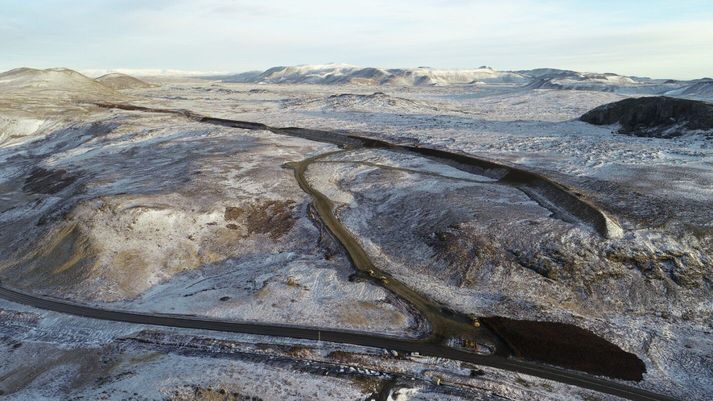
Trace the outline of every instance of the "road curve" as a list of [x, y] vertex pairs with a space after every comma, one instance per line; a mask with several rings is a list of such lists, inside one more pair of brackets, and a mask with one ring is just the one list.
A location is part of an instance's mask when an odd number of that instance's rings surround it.
[[441, 345], [387, 336], [382, 336], [353, 331], [327, 330], [310, 327], [226, 321], [169, 315], [150, 314], [115, 310], [101, 309], [60, 300], [39, 297], [0, 286], [0, 297], [9, 301], [45, 310], [95, 319], [118, 322], [147, 325], [238, 333], [332, 342], [395, 350], [402, 352], [417, 352], [425, 356], [439, 357], [521, 373], [625, 398], [635, 401], [675, 401], [675, 398], [641, 389], [598, 377], [513, 358], [481, 355]]
[[311, 157], [300, 162], [289, 163], [286, 167], [291, 167], [294, 171], [295, 178], [301, 189], [312, 197], [312, 203], [321, 221], [329, 231], [345, 249], [353, 267], [370, 279], [376, 284], [388, 290], [401, 299], [407, 302], [420, 313], [430, 327], [430, 333], [426, 338], [418, 339], [422, 342], [428, 342], [437, 343], [464, 336], [475, 336], [476, 341], [491, 345], [500, 356], [509, 356], [512, 350], [493, 332], [483, 325], [478, 328], [473, 326], [472, 319], [464, 314], [453, 311], [446, 313], [447, 307], [410, 288], [389, 274], [377, 268], [371, 261], [367, 253], [346, 227], [340, 223], [334, 213], [335, 207], [330, 199], [314, 187], [305, 176], [306, 171], [311, 164], [331, 155], [335, 155], [345, 150], [325, 153]]

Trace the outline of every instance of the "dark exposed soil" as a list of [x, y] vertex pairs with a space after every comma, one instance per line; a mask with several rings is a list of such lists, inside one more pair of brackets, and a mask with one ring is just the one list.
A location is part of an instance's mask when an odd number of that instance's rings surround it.
[[224, 217], [225, 221], [236, 220], [242, 216], [243, 212], [242, 208], [236, 207], [226, 207], [224, 213]]
[[426, 242], [434, 252], [433, 256], [436, 260], [444, 263], [449, 268], [443, 270], [442, 275], [448, 275], [447, 279], [457, 286], [472, 286], [479, 281], [478, 276], [484, 271], [491, 271], [494, 265], [508, 260], [509, 256], [502, 247], [495, 239], [489, 236], [479, 236], [453, 226], [445, 230], [436, 232], [433, 238], [427, 238]]
[[35, 167], [26, 178], [23, 187], [24, 192], [47, 194], [53, 194], [58, 192], [75, 182], [79, 175], [69, 173], [65, 169], [49, 170], [39, 167]]
[[[295, 202], [290, 200], [284, 201], [267, 200], [259, 202], [251, 203], [243, 207], [226, 207], [223, 218], [227, 221], [240, 221], [244, 223], [247, 228], [248, 234], [268, 234], [273, 240], [281, 237], [291, 229], [295, 223], [295, 219], [292, 214]], [[232, 223], [227, 226], [233, 226], [237, 229], [236, 225]]]
[[622, 126], [618, 133], [638, 136], [668, 138], [676, 137], [684, 134], [686, 130], [706, 130], [713, 129], [713, 105], [705, 102], [692, 100], [659, 96], [653, 97], [633, 98], [603, 105], [591, 110], [580, 117], [581, 121], [597, 125], [609, 125], [618, 123]]
[[195, 386], [184, 386], [173, 391], [172, 394], [165, 398], [164, 401], [262, 401], [262, 399], [256, 396], [245, 395], [237, 392], [232, 392], [222, 388], [209, 388], [193, 385]]
[[479, 320], [490, 327], [506, 341], [517, 357], [542, 362], [599, 375], [620, 379], [640, 381], [646, 371], [645, 364], [635, 355], [626, 351], [586, 330], [573, 325], [554, 322], [545, 322], [517, 320], [501, 317], [488, 317]]

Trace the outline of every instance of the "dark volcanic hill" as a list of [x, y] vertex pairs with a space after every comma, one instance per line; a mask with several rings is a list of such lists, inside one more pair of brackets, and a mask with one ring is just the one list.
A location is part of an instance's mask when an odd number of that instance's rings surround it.
[[713, 130], [713, 104], [700, 101], [659, 96], [655, 97], [632, 98], [603, 105], [591, 110], [580, 117], [581, 121], [597, 125], [609, 125], [619, 123], [621, 127], [619, 133], [638, 136], [668, 138], [676, 137], [693, 131], [706, 130]]

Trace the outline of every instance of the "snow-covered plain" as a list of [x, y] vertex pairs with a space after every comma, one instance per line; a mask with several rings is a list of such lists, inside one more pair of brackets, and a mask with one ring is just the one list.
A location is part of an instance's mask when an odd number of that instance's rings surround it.
[[[454, 150], [532, 169], [569, 186], [609, 212], [625, 229], [621, 239], [604, 239], [583, 224], [560, 218], [518, 189], [426, 159], [387, 151], [361, 150], [341, 153], [310, 165], [307, 179], [336, 203], [338, 216], [357, 237], [377, 266], [411, 287], [464, 313], [567, 322], [583, 327], [639, 356], [648, 368], [641, 387], [697, 401], [713, 396], [713, 305], [710, 299], [713, 263], [713, 143], [693, 134], [673, 139], [640, 138], [615, 134], [616, 127], [595, 127], [576, 120], [584, 111], [628, 96], [627, 91], [534, 89], [507, 82], [444, 86], [290, 85], [168, 80], [155, 87], [108, 92], [71, 74], [57, 90], [79, 79], [77, 92], [55, 99], [31, 85], [0, 95], [0, 200], [0, 273], [3, 283], [38, 293], [112, 308], [364, 330], [414, 336], [423, 327], [411, 310], [379, 286], [350, 278], [353, 271], [343, 251], [312, 215], [309, 197], [301, 191], [286, 163], [335, 150], [335, 146], [271, 133], [212, 126], [169, 115], [101, 109], [89, 103], [95, 99], [193, 111], [207, 115], [284, 126], [346, 130], [391, 141]], [[130, 389], [160, 389], [135, 399], [179, 399], [199, 386], [210, 397], [214, 389], [270, 399], [325, 399], [327, 393], [316, 393], [321, 375], [290, 376], [291, 368], [239, 363], [222, 356], [177, 355], [160, 348], [151, 359], [133, 348], [122, 364], [132, 375], [116, 375], [98, 388], [117, 398]], [[513, 399], [590, 399], [588, 394], [560, 385], [491, 370], [481, 379], [463, 379], [449, 361], [413, 362], [422, 378], [435, 369], [451, 379], [454, 388], [467, 388], [477, 382], [475, 393], [488, 400], [488, 390]], [[60, 369], [18, 386], [16, 397], [51, 397], [52, 391], [97, 398], [95, 390], [68, 391], [63, 385], [78, 376], [75, 360], [61, 358]], [[353, 383], [332, 379], [321, 388], [340, 399], [364, 399], [372, 393]], [[408, 400], [443, 396], [434, 386], [416, 383], [393, 391]], [[60, 339], [27, 337], [33, 353], [70, 346], [53, 327]], [[14, 372], [23, 355], [5, 357], [3, 370]], [[272, 394], [255, 381], [278, 385]], [[609, 77], [606, 84], [631, 86]], [[120, 336], [109, 330], [105, 344]], [[9, 303], [6, 310], [25, 310]]]

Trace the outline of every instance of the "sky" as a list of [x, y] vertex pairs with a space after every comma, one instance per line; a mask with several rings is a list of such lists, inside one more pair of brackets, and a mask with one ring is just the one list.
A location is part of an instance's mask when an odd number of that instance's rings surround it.
[[0, 70], [24, 66], [40, 68], [66, 67], [87, 71], [122, 69], [127, 70], [227, 72], [261, 70], [278, 65], [340, 63], [389, 68], [427, 66], [442, 68], [469, 68], [487, 65], [500, 70], [512, 70], [547, 67], [663, 78], [687, 79], [713, 76], [713, 0], [646, 1], [582, 0], [371, 0], [349, 1], [319, 0], [81, 0], [0, 0]]

